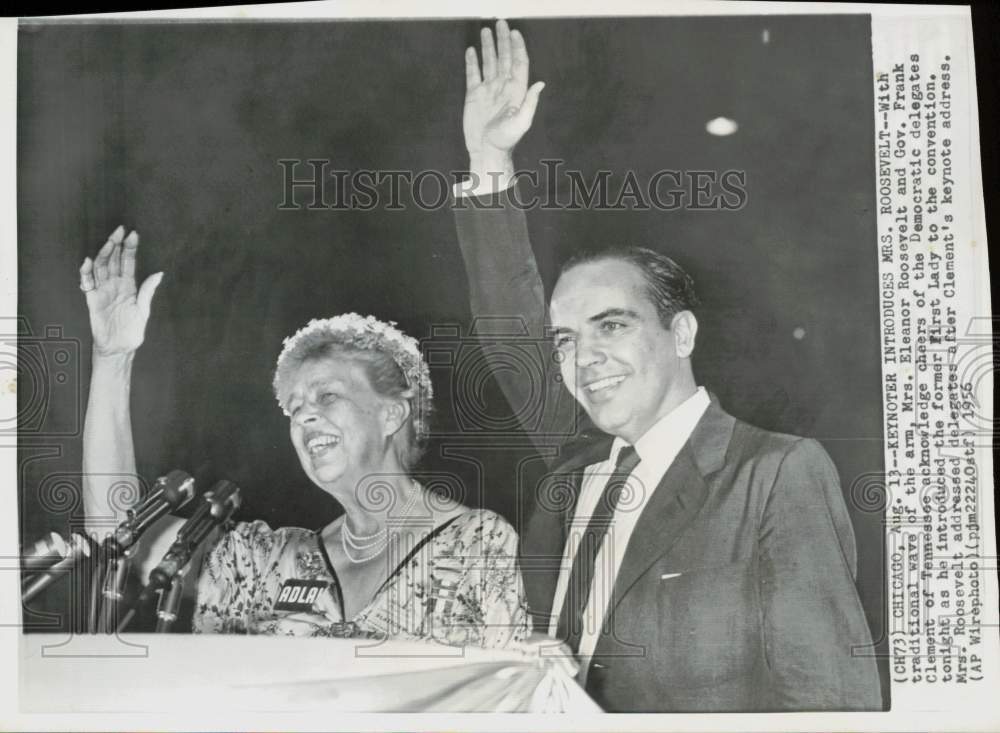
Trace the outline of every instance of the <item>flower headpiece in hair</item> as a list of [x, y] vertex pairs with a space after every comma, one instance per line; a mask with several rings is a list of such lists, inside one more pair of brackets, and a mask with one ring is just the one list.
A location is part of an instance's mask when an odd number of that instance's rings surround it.
[[273, 386], [280, 405], [279, 379], [284, 363], [301, 347], [310, 343], [321, 343], [324, 337], [336, 337], [331, 340], [339, 345], [360, 350], [376, 350], [388, 354], [402, 371], [410, 392], [407, 396], [414, 401], [414, 427], [418, 436], [426, 436], [429, 431], [427, 409], [433, 396], [433, 392], [428, 365], [421, 355], [418, 342], [398, 329], [395, 321], [383, 322], [371, 316], [362, 316], [353, 312], [325, 319], [314, 319], [291, 336], [284, 339], [283, 348], [277, 360]]

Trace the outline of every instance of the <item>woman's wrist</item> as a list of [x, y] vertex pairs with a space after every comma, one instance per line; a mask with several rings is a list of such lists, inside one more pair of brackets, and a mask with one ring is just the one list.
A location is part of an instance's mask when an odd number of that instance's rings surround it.
[[95, 372], [99, 371], [111, 374], [119, 373], [128, 376], [130, 373], [135, 354], [134, 351], [127, 352], [107, 353], [103, 353], [95, 346], [92, 352], [92, 358], [93, 368]]

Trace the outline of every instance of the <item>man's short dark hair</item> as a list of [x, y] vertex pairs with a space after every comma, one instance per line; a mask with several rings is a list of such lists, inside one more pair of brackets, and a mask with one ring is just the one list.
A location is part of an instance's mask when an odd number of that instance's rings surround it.
[[685, 310], [692, 311], [700, 305], [691, 276], [671, 258], [648, 248], [632, 246], [612, 245], [579, 251], [566, 260], [560, 268], [560, 275], [579, 265], [608, 260], [624, 261], [637, 267], [645, 278], [647, 296], [656, 309], [663, 327], [669, 330], [675, 315]]

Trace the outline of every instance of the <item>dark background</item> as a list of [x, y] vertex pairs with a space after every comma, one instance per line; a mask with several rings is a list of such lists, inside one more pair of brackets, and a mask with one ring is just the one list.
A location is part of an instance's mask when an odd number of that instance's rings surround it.
[[[166, 271], [133, 375], [133, 420], [139, 471], [148, 481], [176, 466], [194, 474], [203, 488], [224, 477], [244, 487], [242, 518], [262, 518], [274, 525], [322, 526], [337, 516], [337, 504], [307, 481], [288, 440], [286, 423], [271, 395], [269, 379], [283, 338], [310, 319], [352, 310], [394, 320], [412, 336], [427, 337], [433, 325], [468, 324], [467, 288], [450, 212], [407, 205], [403, 211], [282, 211], [282, 158], [322, 158], [338, 169], [462, 170], [466, 162], [461, 130], [464, 47], [478, 42], [478, 21], [326, 22], [22, 25], [18, 53], [19, 328], [30, 335], [19, 379], [21, 525], [26, 542], [53, 528], [63, 532], [75, 510], [91, 339], [76, 269], [120, 222], [141, 232], [140, 275]], [[530, 232], [549, 284], [558, 260], [583, 244], [617, 240], [657, 247], [677, 258], [694, 275], [703, 301], [695, 373], [730, 412], [762, 427], [819, 438], [839, 468], [858, 538], [860, 591], [876, 640], [885, 626], [882, 516], [878, 502], [860, 501], [883, 468], [874, 204], [873, 78], [868, 16], [757, 17], [532, 20], [514, 23], [527, 37], [534, 79], [548, 82], [533, 129], [518, 149], [518, 166], [535, 170], [541, 158], [560, 158], [586, 175], [608, 168], [619, 182], [629, 169], [643, 182], [659, 170], [746, 170], [748, 203], [741, 211], [537, 211], [529, 213]], [[438, 430], [423, 470], [459, 476], [467, 503], [489, 506], [515, 520], [516, 465], [531, 451], [499, 449], [497, 436], [461, 429], [451, 399], [454, 371], [437, 366]], [[719, 115], [737, 120], [740, 130], [729, 138], [707, 135], [704, 123]], [[482, 410], [499, 422], [509, 411], [488, 380]]]

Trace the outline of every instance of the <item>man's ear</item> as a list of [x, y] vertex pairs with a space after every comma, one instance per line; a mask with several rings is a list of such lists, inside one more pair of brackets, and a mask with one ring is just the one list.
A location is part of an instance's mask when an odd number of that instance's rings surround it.
[[684, 310], [678, 313], [672, 318], [671, 329], [674, 335], [676, 353], [681, 358], [690, 358], [694, 350], [698, 326], [697, 319], [691, 311]]
[[409, 400], [405, 399], [395, 399], [391, 400], [386, 400], [383, 405], [383, 428], [384, 436], [388, 438], [397, 433], [406, 423], [410, 415], [411, 409]]

